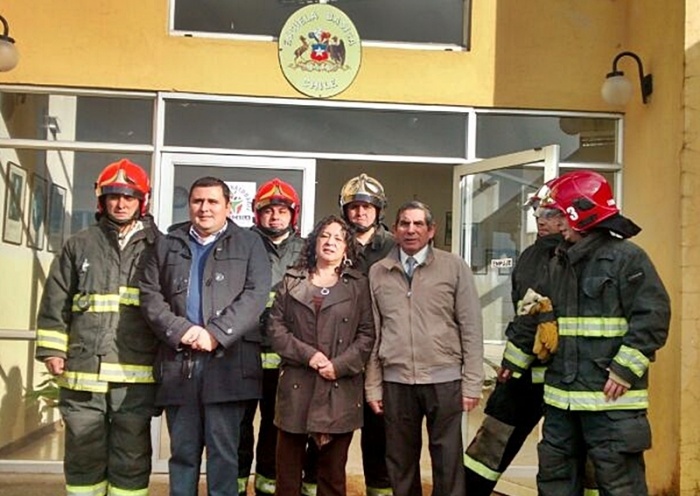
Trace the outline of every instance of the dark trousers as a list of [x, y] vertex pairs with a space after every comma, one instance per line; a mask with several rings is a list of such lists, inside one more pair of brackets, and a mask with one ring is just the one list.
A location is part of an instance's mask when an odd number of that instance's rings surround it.
[[[384, 422], [384, 417], [374, 413], [367, 403], [365, 403], [363, 412], [364, 416], [364, 421], [361, 433], [361, 448], [364, 477], [368, 495], [373, 496], [378, 493], [378, 489], [389, 489], [391, 486], [386, 466], [386, 436]], [[381, 495], [391, 494], [386, 491], [381, 491]]]
[[107, 394], [61, 389], [59, 395], [60, 409], [66, 428], [64, 469], [67, 485], [79, 492], [81, 487], [103, 484], [106, 490], [108, 485], [121, 490], [138, 490], [147, 488], [150, 479], [152, 453], [150, 427], [152, 417], [156, 412], [154, 406], [155, 384], [130, 384], [110, 383]]
[[245, 412], [245, 402], [231, 402], [204, 404], [200, 402], [178, 406], [168, 406], [165, 410], [169, 434], [171, 441], [171, 456], [169, 462], [170, 496], [196, 496], [203, 452], [205, 445], [207, 452], [207, 480], [208, 496], [233, 496], [238, 494], [237, 478], [238, 472], [238, 449], [240, 424]]
[[461, 381], [455, 381], [446, 383], [419, 385], [409, 385], [387, 382], [383, 383], [383, 398], [387, 446], [387, 468], [395, 496], [421, 496], [420, 457], [422, 446], [422, 421], [426, 418], [432, 467], [433, 496], [461, 496], [465, 495], [464, 473], [462, 461], [462, 445], [461, 424], [463, 408], [462, 404]]
[[[277, 469], [276, 496], [297, 496], [301, 495], [302, 479], [302, 474], [306, 456], [307, 442], [310, 437], [306, 434], [295, 434], [279, 430], [277, 445]], [[345, 468], [353, 432], [341, 434], [333, 434], [331, 442], [318, 449], [317, 467], [317, 496], [346, 496], [346, 475]]]
[[538, 444], [539, 468], [537, 479], [539, 496], [578, 496], [584, 494], [586, 453], [594, 467], [595, 476], [600, 496], [646, 496], [648, 492], [645, 479], [645, 467], [643, 452], [651, 447], [651, 431], [645, 410], [595, 411], [572, 411], [546, 406], [542, 441]]
[[254, 427], [253, 423], [258, 404], [257, 399], [247, 402], [245, 415], [241, 425], [241, 430], [239, 452], [239, 481], [248, 481], [254, 456], [256, 461], [256, 494], [271, 494], [275, 492], [266, 490], [274, 484], [276, 478], [275, 463], [277, 436], [277, 429], [274, 423], [274, 418], [279, 369], [263, 369], [263, 396], [259, 402], [261, 415], [257, 444], [255, 444]]
[[519, 379], [510, 379], [503, 383], [497, 383], [486, 404], [485, 410], [486, 418], [466, 450], [465, 467], [466, 484], [469, 496], [490, 496], [499, 478], [512, 462], [527, 438], [543, 416], [543, 384], [533, 384], [529, 374]]

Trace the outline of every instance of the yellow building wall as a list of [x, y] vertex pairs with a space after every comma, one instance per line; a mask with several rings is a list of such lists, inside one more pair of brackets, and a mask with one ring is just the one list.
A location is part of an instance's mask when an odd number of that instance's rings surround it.
[[681, 189], [680, 193], [681, 207], [681, 256], [680, 261], [681, 281], [680, 324], [681, 334], [678, 338], [679, 346], [680, 375], [676, 377], [679, 385], [681, 401], [680, 444], [680, 495], [700, 495], [700, 426], [698, 388], [700, 381], [700, 358], [698, 340], [700, 333], [700, 220], [700, 203], [697, 196], [700, 186], [700, 0], [686, 0], [684, 52], [685, 56], [685, 72], [682, 108], [684, 119], [684, 131], [681, 155]]
[[[609, 53], [621, 44], [621, 33], [617, 26], [623, 23], [626, 2], [609, 0], [538, 0], [526, 2], [515, 0], [473, 0], [471, 52], [374, 48], [364, 48], [362, 67], [353, 85], [337, 98], [362, 101], [595, 110], [607, 109], [599, 97], [600, 79], [610, 64]], [[0, 77], [1, 82], [140, 90], [151, 90], [282, 97], [301, 97], [284, 79], [278, 64], [276, 43], [168, 36], [168, 2], [72, 0], [68, 2], [47, 2], [43, 0], [24, 0], [3, 4], [3, 15], [7, 18], [21, 54], [20, 62], [16, 69]], [[589, 64], [598, 70], [581, 71], [583, 64]]]
[[[651, 406], [649, 412], [653, 428], [654, 446], [648, 457], [648, 479], [652, 494], [678, 494], [681, 486], [695, 485], [700, 475], [698, 470], [688, 470], [694, 462], [682, 452], [682, 445], [697, 429], [688, 430], [681, 422], [692, 422], [696, 418], [700, 403], [678, 390], [683, 381], [681, 373], [686, 358], [684, 354], [691, 353], [692, 344], [682, 324], [682, 279], [690, 276], [679, 263], [681, 256], [681, 231], [675, 219], [681, 219], [681, 177], [680, 158], [683, 147], [683, 33], [685, 9], [682, 1], [659, 2], [651, 0], [629, 2], [627, 14], [627, 39], [624, 48], [636, 52], [643, 59], [645, 71], [653, 74], [655, 89], [650, 102], [646, 106], [641, 103], [638, 90], [627, 108], [624, 151], [625, 161], [624, 210], [645, 229], [636, 239], [650, 254], [667, 287], [672, 300], [672, 323], [668, 343], [661, 351], [651, 369]], [[622, 68], [630, 75], [635, 75], [636, 67], [633, 61], [628, 60]], [[685, 491], [681, 494], [698, 494]]]
[[[654, 447], [648, 455], [648, 477], [652, 494], [697, 494], [700, 477], [700, 462], [697, 458], [700, 404], [695, 393], [699, 378], [697, 344], [700, 243], [696, 189], [700, 124], [695, 108], [700, 108], [697, 78], [686, 78], [684, 93], [683, 65], [685, 56], [688, 77], [699, 74], [700, 0], [497, 0], [473, 0], [471, 52], [458, 52], [364, 48], [362, 67], [354, 84], [336, 99], [363, 101], [626, 112], [624, 143], [625, 167], [624, 212], [645, 228], [636, 241], [650, 253], [673, 298], [673, 321], [669, 341], [652, 367], [652, 405], [650, 411], [654, 434]], [[0, 83], [284, 97], [301, 97], [285, 80], [277, 64], [276, 43], [176, 37], [167, 35], [168, 1], [124, 0], [120, 2], [16, 0], [2, 4], [2, 14], [7, 18], [21, 54], [19, 66], [11, 72], [0, 74]], [[632, 49], [642, 57], [647, 71], [654, 74], [655, 90], [650, 103], [642, 106], [637, 87], [633, 101], [625, 108], [611, 107], [600, 99], [600, 87], [616, 52]], [[628, 58], [620, 65], [634, 81], [637, 69]], [[17, 270], [26, 275], [28, 266], [37, 267], [36, 259], [17, 263]]]

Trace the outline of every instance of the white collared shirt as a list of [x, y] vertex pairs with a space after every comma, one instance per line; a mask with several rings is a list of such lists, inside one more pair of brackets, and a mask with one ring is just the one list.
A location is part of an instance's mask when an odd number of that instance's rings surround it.
[[[424, 264], [429, 250], [429, 245], [425, 245], [420, 251], [413, 255], [413, 257], [416, 261], [415, 267], [417, 267]], [[399, 249], [400, 261], [405, 272], [408, 268], [407, 260], [410, 256], [401, 249]]]
[[225, 231], [228, 226], [227, 222], [220, 231], [210, 234], [209, 236], [203, 237], [197, 232], [192, 224], [189, 231], [190, 236], [200, 245], [205, 246], [213, 242]]

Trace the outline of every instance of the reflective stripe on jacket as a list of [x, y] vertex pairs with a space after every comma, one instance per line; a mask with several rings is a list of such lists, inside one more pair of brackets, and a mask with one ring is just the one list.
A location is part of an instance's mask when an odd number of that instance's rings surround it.
[[[648, 408], [648, 367], [656, 352], [666, 341], [670, 318], [670, 303], [668, 295], [652, 263], [644, 251], [631, 242], [613, 237], [606, 232], [595, 231], [567, 249], [560, 249], [551, 265], [552, 297], [559, 324], [559, 348], [548, 365], [545, 381], [545, 403], [558, 408], [589, 411], [641, 409]], [[631, 384], [631, 388], [616, 401], [606, 401], [603, 390], [611, 372]]]
[[70, 237], [51, 266], [39, 307], [36, 358], [42, 360], [51, 357], [67, 358], [66, 372], [58, 381], [61, 386], [70, 389], [98, 392], [106, 391], [108, 382], [153, 383], [152, 368], [157, 341], [141, 314], [139, 284], [142, 272], [141, 261], [152, 249], [159, 233], [149, 217], [142, 220], [143, 228], [134, 234], [123, 249], [119, 249], [117, 229], [103, 217], [98, 223]]

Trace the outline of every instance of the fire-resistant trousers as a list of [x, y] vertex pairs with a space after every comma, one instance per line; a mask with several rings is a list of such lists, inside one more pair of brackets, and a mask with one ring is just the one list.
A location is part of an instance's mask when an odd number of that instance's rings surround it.
[[484, 412], [486, 416], [483, 423], [467, 449], [464, 462], [468, 496], [490, 496], [500, 477], [518, 453], [529, 435], [543, 416], [543, 384], [533, 384], [530, 375], [527, 374], [518, 379], [510, 379], [503, 383], [497, 383], [486, 404]]
[[603, 496], [646, 496], [648, 492], [645, 479], [645, 466], [643, 452], [651, 447], [651, 431], [645, 410], [578, 411], [564, 410], [550, 406], [546, 406], [542, 441], [538, 444], [539, 468], [537, 479], [539, 496], [578, 496], [584, 494], [584, 477], [587, 452], [593, 465], [599, 494]]
[[258, 403], [257, 399], [247, 402], [245, 415], [241, 424], [241, 429], [239, 451], [239, 494], [245, 494], [245, 486], [251, 472], [252, 462], [255, 455], [255, 490], [257, 495], [274, 495], [276, 474], [275, 467], [275, 458], [277, 438], [277, 429], [274, 423], [276, 393], [279, 373], [279, 369], [263, 369], [263, 393], [262, 398], [259, 402], [260, 408], [260, 423], [257, 444], [255, 444], [254, 427], [254, 419]]
[[361, 449], [363, 469], [367, 496], [387, 496], [393, 494], [386, 466], [386, 437], [384, 423], [384, 417], [374, 413], [365, 401], [363, 415], [364, 415], [363, 426], [361, 432]]
[[68, 494], [87, 494], [85, 490], [91, 490], [90, 494], [110, 494], [114, 492], [121, 494], [145, 490], [148, 486], [151, 470], [152, 449], [150, 428], [152, 416], [157, 413], [154, 406], [155, 384], [132, 384], [110, 383], [106, 393], [99, 393], [61, 389], [59, 395], [59, 406], [65, 425], [65, 446], [64, 469]]

